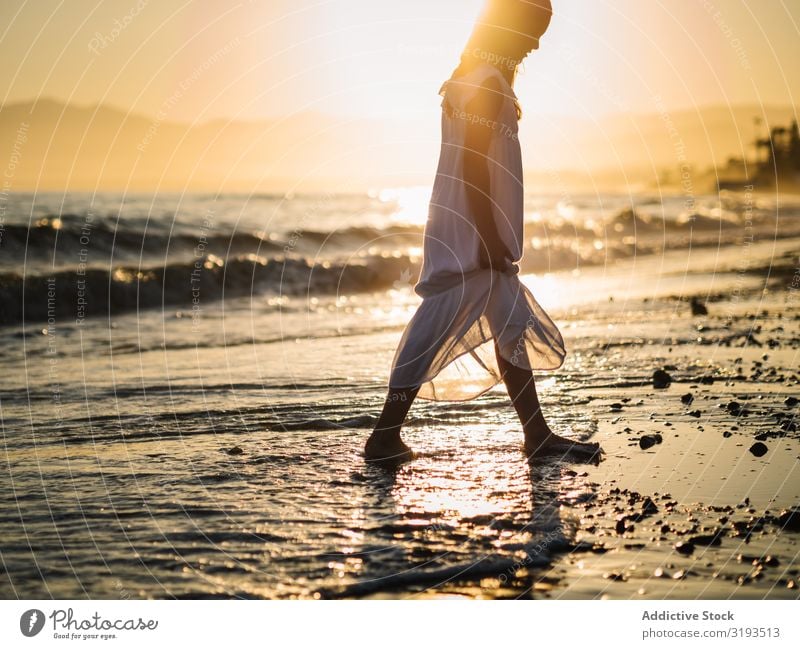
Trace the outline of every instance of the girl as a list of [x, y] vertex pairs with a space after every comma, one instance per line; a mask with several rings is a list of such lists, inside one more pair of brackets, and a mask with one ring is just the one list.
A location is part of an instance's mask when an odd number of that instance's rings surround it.
[[503, 380], [523, 427], [527, 456], [574, 451], [595, 456], [600, 445], [576, 442], [551, 432], [542, 414], [531, 370], [555, 369], [562, 365], [566, 350], [558, 329], [517, 276], [523, 245], [523, 173], [517, 130], [520, 109], [512, 88], [518, 64], [538, 45], [552, 15], [550, 0], [490, 0], [471, 36], [458, 67], [442, 87], [442, 147], [424, 236], [422, 273], [415, 290], [424, 300], [404, 332], [394, 359], [387, 396], [381, 416], [365, 447], [366, 460], [400, 462], [414, 458], [399, 432], [415, 396], [439, 400], [466, 400], [478, 396]]

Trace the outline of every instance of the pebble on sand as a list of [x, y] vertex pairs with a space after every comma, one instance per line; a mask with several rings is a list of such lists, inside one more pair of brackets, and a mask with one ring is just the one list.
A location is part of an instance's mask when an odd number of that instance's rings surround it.
[[693, 402], [694, 398], [692, 394], [691, 393], [687, 393], [683, 395], [682, 395], [681, 399], [682, 403], [686, 405], [690, 405]]
[[795, 507], [791, 509], [782, 511], [778, 519], [779, 525], [785, 530], [796, 532], [800, 531], [800, 507]]
[[657, 506], [649, 496], [646, 496], [642, 504], [642, 512], [645, 514], [656, 514], [659, 510]]
[[603, 574], [603, 578], [614, 581], [620, 581], [624, 582], [628, 580], [627, 579], [624, 574], [620, 573], [612, 572], [608, 572]]
[[717, 546], [721, 545], [721, 534], [719, 530], [712, 534], [707, 534], [695, 535], [690, 538], [690, 542], [696, 545], [711, 546]]
[[659, 369], [654, 372], [652, 377], [653, 383], [653, 387], [656, 389], [664, 389], [668, 387], [671, 383], [672, 379], [670, 375], [663, 369]]
[[655, 445], [655, 441], [653, 437], [648, 435], [643, 435], [639, 440], [639, 447], [645, 450]]
[[657, 444], [662, 443], [663, 439], [660, 434], [656, 434], [652, 435], [647, 434], [642, 436], [639, 440], [639, 447], [645, 450]]
[[769, 449], [764, 443], [759, 441], [753, 444], [749, 449], [750, 453], [757, 457], [761, 457], [767, 453]]
[[695, 297], [691, 297], [690, 304], [691, 312], [693, 316], [703, 315], [707, 315], [708, 313], [707, 307], [702, 303]]

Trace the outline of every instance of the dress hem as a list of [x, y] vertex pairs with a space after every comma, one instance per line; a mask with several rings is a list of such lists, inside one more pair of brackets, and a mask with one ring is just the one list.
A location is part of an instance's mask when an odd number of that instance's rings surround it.
[[[448, 366], [464, 356], [473, 352], [482, 346], [496, 340], [496, 337], [492, 336], [486, 340], [457, 355], [445, 366], [441, 368], [431, 377], [416, 385], [405, 386], [399, 385], [393, 385], [390, 381], [388, 387], [393, 390], [412, 389], [416, 388], [419, 389], [428, 384], [432, 384], [436, 377]], [[478, 398], [498, 385], [502, 381], [502, 377], [498, 377], [493, 383], [474, 395], [461, 398], [439, 398], [422, 395], [418, 395], [418, 398], [432, 401], [441, 401], [464, 402]], [[529, 370], [532, 372], [551, 372], [560, 369], [564, 365], [566, 358], [566, 350], [558, 364], [551, 367], [542, 367]], [[503, 355], [503, 358], [510, 363], [513, 364], [512, 360]], [[495, 373], [489, 372], [490, 377]], [[435, 387], [431, 391], [435, 393]]]

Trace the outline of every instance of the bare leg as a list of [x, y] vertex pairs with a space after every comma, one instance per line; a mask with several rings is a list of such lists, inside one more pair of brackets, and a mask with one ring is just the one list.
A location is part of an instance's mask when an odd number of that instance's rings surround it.
[[413, 459], [414, 455], [410, 448], [402, 440], [400, 434], [401, 428], [408, 412], [420, 388], [416, 388], [394, 389], [390, 388], [381, 414], [375, 428], [366, 443], [364, 452], [366, 460], [383, 462], [400, 463]]
[[573, 451], [591, 455], [597, 454], [600, 450], [599, 444], [578, 442], [553, 433], [549, 428], [543, 415], [536, 390], [532, 371], [518, 368], [500, 354], [499, 348], [495, 342], [495, 351], [498, 364], [504, 382], [523, 427], [525, 442], [525, 452], [528, 457], [554, 452], [569, 452]]

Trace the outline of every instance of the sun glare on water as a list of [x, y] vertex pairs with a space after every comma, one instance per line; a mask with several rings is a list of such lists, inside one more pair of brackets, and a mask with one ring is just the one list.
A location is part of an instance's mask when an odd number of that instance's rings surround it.
[[384, 203], [392, 203], [397, 206], [391, 217], [392, 224], [424, 225], [427, 219], [431, 190], [429, 186], [417, 186], [381, 189], [377, 194], [378, 199]]

